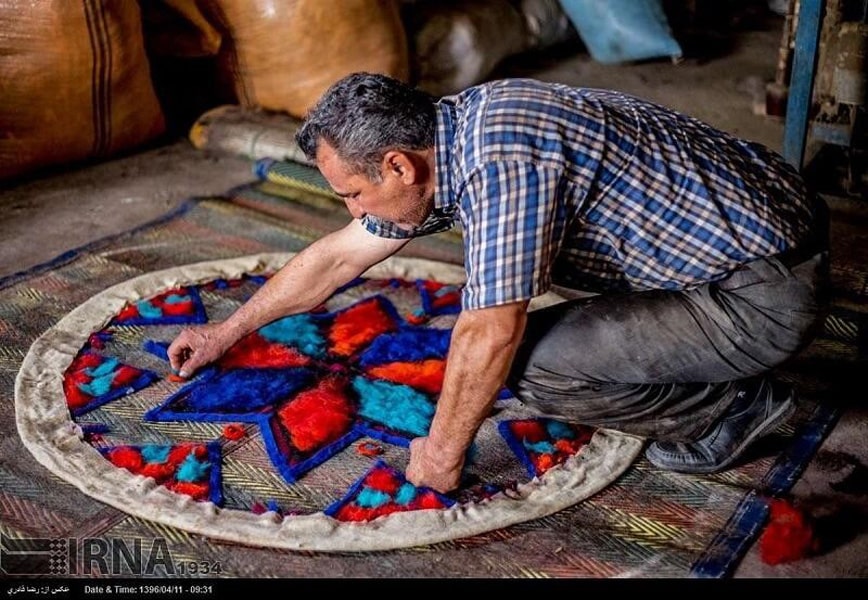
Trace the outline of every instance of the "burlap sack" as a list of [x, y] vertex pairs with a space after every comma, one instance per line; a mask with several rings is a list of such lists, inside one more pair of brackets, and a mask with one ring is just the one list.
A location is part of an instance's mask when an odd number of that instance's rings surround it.
[[151, 82], [149, 66], [143, 45], [139, 4], [133, 1], [85, 0], [74, 2], [47, 0], [6, 0], [0, 4], [0, 180], [20, 176], [46, 166], [93, 158], [105, 158], [119, 151], [137, 146], [158, 136], [165, 130], [165, 119]]
[[408, 77], [407, 40], [397, 0], [342, 0], [336, 3], [317, 0], [209, 0], [205, 3], [212, 19], [225, 34], [220, 54], [222, 74], [231, 81], [240, 106], [286, 112], [295, 117], [302, 117], [329, 85], [351, 72], [366, 71], [386, 74], [406, 81]]

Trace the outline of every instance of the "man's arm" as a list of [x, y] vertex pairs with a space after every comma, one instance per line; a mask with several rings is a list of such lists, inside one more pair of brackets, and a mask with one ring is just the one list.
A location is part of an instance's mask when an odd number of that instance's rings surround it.
[[463, 311], [457, 320], [452, 334], [443, 387], [428, 436], [414, 439], [410, 447], [411, 454], [406, 476], [411, 483], [430, 487], [441, 492], [448, 492], [458, 487], [466, 453], [483, 421], [489, 414], [498, 394], [504, 385], [517, 349], [522, 339], [527, 320], [527, 301], [487, 308]]
[[236, 342], [246, 335], [279, 318], [312, 309], [328, 298], [337, 288], [360, 275], [371, 266], [391, 256], [407, 243], [408, 239], [390, 239], [374, 236], [365, 229], [357, 219], [346, 226], [318, 240], [300, 252], [286, 264], [224, 322], [186, 329], [173, 341], [168, 350], [171, 366], [183, 376], [189, 376], [197, 369], [219, 358]]

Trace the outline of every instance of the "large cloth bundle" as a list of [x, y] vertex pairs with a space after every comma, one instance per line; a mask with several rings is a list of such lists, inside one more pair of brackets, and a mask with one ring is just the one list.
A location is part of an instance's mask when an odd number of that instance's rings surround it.
[[193, 146], [201, 150], [207, 150], [257, 160], [266, 158], [305, 164], [312, 164], [295, 142], [295, 136], [301, 121], [282, 112], [248, 109], [235, 105], [221, 105], [205, 112], [196, 120], [190, 129], [188, 137]]
[[319, 0], [287, 0], [281, 3], [270, 0], [209, 0], [201, 4], [225, 35], [220, 51], [220, 62], [223, 76], [230, 79], [240, 106], [286, 112], [295, 117], [302, 117], [329, 85], [351, 72], [360, 71], [378, 72], [407, 81], [409, 68], [406, 35], [396, 0], [342, 0], [336, 3]]
[[576, 33], [558, 0], [404, 0], [405, 6], [404, 15], [412, 50], [410, 57], [413, 82], [421, 89], [436, 96], [453, 94], [490, 78], [498, 65], [508, 57], [532, 50], [542, 50], [576, 38]]
[[137, 2], [98, 0], [63, 1], [45, 0], [6, 0], [0, 4], [0, 179], [9, 179], [33, 172], [43, 167], [93, 158], [103, 158], [154, 139], [165, 131], [165, 118], [151, 82], [149, 66], [143, 44], [141, 13]]

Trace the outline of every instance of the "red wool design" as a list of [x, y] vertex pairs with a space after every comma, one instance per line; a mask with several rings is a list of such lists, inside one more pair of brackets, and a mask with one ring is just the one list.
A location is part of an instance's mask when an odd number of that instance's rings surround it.
[[230, 348], [217, 363], [222, 369], [245, 368], [289, 368], [306, 366], [311, 362], [310, 358], [299, 353], [293, 349], [283, 345], [269, 342], [256, 332], [245, 337]]
[[[179, 317], [196, 317], [199, 308], [198, 301], [198, 295], [192, 297], [190, 288], [175, 288], [161, 293], [149, 299], [134, 303], [128, 303], [116, 317], [115, 322], [121, 324], [128, 322], [133, 322], [143, 319], [152, 319], [156, 321], [162, 318]], [[160, 313], [161, 316], [146, 316], [142, 314], [142, 305], [150, 306], [151, 310]], [[169, 298], [175, 298], [170, 303]]]
[[370, 368], [369, 373], [375, 377], [395, 383], [402, 384], [433, 394], [437, 394], [441, 392], [445, 371], [446, 363], [445, 359], [430, 359], [416, 362], [396, 362], [381, 366]]
[[378, 456], [384, 453], [383, 447], [378, 444], [369, 441], [360, 442], [357, 446], [357, 450], [359, 454], [369, 457], [373, 457]]
[[540, 476], [555, 467], [562, 464], [569, 458], [577, 454], [589, 443], [595, 432], [594, 428], [581, 425], [567, 423], [547, 418], [536, 418], [501, 422], [498, 427], [508, 444], [527, 468], [530, 476]]
[[[189, 496], [198, 501], [210, 500], [218, 504], [223, 501], [220, 490], [212, 487], [210, 476], [211, 470], [218, 467], [210, 462], [209, 449], [204, 444], [186, 443], [171, 447], [166, 454], [163, 462], [148, 462], [143, 454], [143, 448], [135, 446], [119, 446], [102, 450], [105, 457], [114, 465], [127, 470], [137, 475], [153, 478], [157, 484], [161, 485], [172, 491]], [[182, 467], [191, 455], [197, 461], [208, 466], [200, 473], [194, 473], [196, 479], [178, 479]]]
[[381, 303], [376, 297], [359, 303], [337, 315], [329, 333], [329, 339], [332, 345], [331, 350], [335, 355], [347, 357], [368, 344], [380, 335], [396, 330], [395, 319], [389, 314], [384, 309]]
[[331, 506], [325, 509], [324, 513], [341, 521], [351, 521], [355, 522], [368, 521], [397, 512], [430, 509], [442, 509], [453, 505], [454, 501], [428, 488], [414, 486], [407, 481], [402, 474], [382, 462], [378, 462], [368, 472], [353, 485], [350, 492], [343, 498]]
[[[84, 352], [75, 357], [64, 375], [63, 385], [67, 406], [76, 414], [89, 410], [107, 401], [121, 396], [147, 385], [156, 378], [155, 374], [121, 363], [115, 363], [113, 368], [109, 368], [100, 373], [100, 369], [107, 365], [107, 358], [94, 352]], [[94, 394], [93, 385], [97, 378], [109, 378], [108, 386], [100, 393]]]
[[278, 412], [278, 417], [290, 435], [291, 443], [300, 451], [307, 452], [326, 445], [342, 436], [350, 426], [355, 416], [355, 411], [345, 392], [346, 383], [343, 379], [335, 377], [322, 380], [317, 387], [298, 394], [293, 401], [284, 405]]

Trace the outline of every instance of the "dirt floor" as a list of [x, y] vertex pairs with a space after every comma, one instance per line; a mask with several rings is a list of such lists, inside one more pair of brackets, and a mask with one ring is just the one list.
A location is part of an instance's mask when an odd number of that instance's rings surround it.
[[[28, 269], [90, 241], [140, 225], [172, 209], [190, 197], [217, 194], [253, 179], [250, 160], [231, 156], [222, 156], [194, 149], [181, 131], [164, 145], [110, 161], [35, 178], [0, 191], [0, 277]], [[529, 76], [581, 86], [611, 88], [642, 96], [685, 112], [735, 134], [781, 149], [783, 121], [763, 115], [764, 83], [774, 77], [783, 19], [772, 18], [761, 28], [734, 32], [718, 57], [688, 58], [677, 64], [666, 61], [612, 67], [593, 62], [580, 48], [541, 55], [518, 57], [501, 66], [495, 76]], [[795, 496], [821, 518], [836, 542], [816, 557], [775, 567], [763, 563], [753, 547], [734, 575], [741, 578], [776, 577], [843, 578], [868, 576], [868, 438], [868, 412], [864, 407], [852, 407], [846, 412], [794, 489]], [[859, 202], [831, 199], [836, 218], [868, 223], [868, 209]]]

